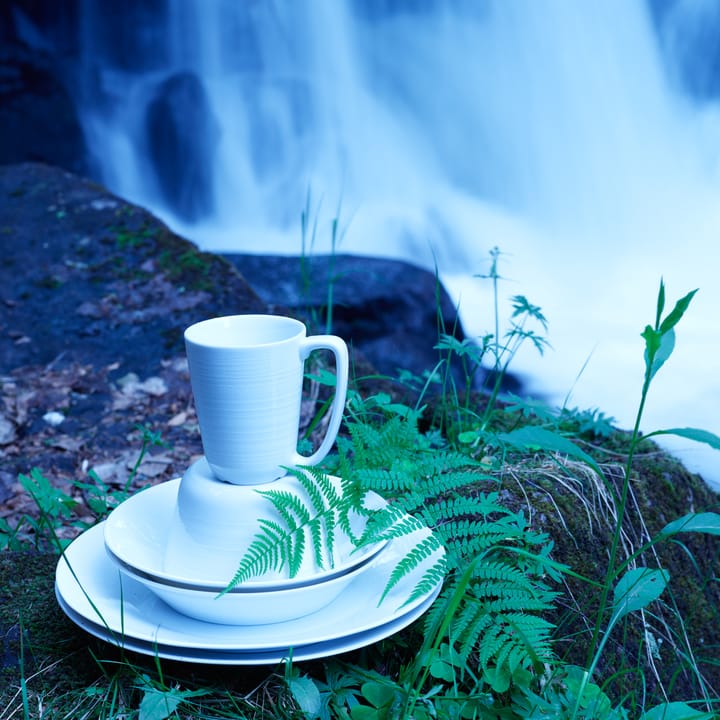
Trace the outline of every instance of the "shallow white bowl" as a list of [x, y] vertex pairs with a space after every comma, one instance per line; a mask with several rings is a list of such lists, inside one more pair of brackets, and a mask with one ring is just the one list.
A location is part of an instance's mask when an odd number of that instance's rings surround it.
[[[205, 489], [206, 504], [190, 502], [192, 492], [185, 497], [184, 505], [195, 510], [195, 519], [207, 517], [208, 507], [222, 509], [207, 521], [207, 531], [201, 542], [191, 536], [178, 510], [178, 496], [181, 489], [181, 480], [177, 479], [143, 490], [122, 503], [109, 516], [104, 527], [105, 546], [111, 558], [124, 570], [141, 579], [188, 590], [207, 591], [214, 595], [225, 589], [235, 573], [240, 561], [259, 528], [257, 517], [272, 518], [272, 506], [268, 500], [257, 494], [258, 487], [232, 485], [216, 481], [211, 483], [204, 477], [205, 467], [197, 462], [182, 479], [186, 489]], [[312, 552], [305, 551], [305, 561], [300, 572], [293, 578], [288, 577], [287, 568], [280, 572], [270, 572], [251, 579], [234, 589], [275, 590], [327, 582], [369, 562], [387, 543], [383, 542], [356, 549], [348, 536], [338, 530], [332, 561], [320, 568], [315, 565]], [[288, 489], [296, 493], [298, 481], [293, 478], [284, 478], [262, 488]], [[353, 531], [360, 533], [366, 520], [358, 515]], [[382, 507], [384, 501], [376, 494], [369, 499], [373, 507]]]
[[189, 617], [207, 622], [226, 625], [261, 625], [284, 622], [309, 615], [329, 605], [356, 579], [373, 564], [369, 562], [358, 566], [338, 576], [313, 584], [272, 589], [235, 589], [224, 594], [211, 590], [201, 590], [158, 582], [136, 573], [125, 567], [120, 568], [123, 573], [140, 582], [153, 593], [175, 610]]

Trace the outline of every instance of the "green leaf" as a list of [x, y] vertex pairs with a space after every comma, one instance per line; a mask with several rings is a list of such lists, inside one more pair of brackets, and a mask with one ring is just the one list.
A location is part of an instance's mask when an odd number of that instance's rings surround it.
[[655, 327], [647, 325], [641, 334], [645, 341], [645, 359], [647, 380], [651, 380], [673, 352], [675, 341], [674, 328], [680, 320], [686, 311], [697, 290], [693, 290], [678, 301], [671, 312], [662, 321], [661, 318], [665, 303], [665, 292], [664, 283], [661, 279], [656, 312]]
[[510, 298], [513, 305], [513, 312], [511, 317], [515, 318], [521, 315], [526, 315], [539, 321], [545, 330], [547, 330], [548, 324], [546, 319], [540, 307], [529, 302], [525, 296], [521, 295], [517, 295]]
[[695, 294], [699, 290], [695, 289], [679, 300], [677, 302], [673, 309], [661, 323], [659, 329], [662, 334], [664, 334], [671, 330], [680, 320], [686, 311]]
[[458, 436], [458, 442], [462, 444], [471, 444], [475, 442], [479, 437], [478, 431], [473, 430], [461, 432]]
[[715, 535], [720, 535], [720, 514], [709, 512], [701, 513], [690, 513], [667, 524], [660, 532], [660, 537], [667, 537], [682, 532], [700, 532]]
[[382, 720], [387, 717], [387, 713], [385, 711], [381, 711], [376, 708], [363, 705], [356, 705], [351, 708], [350, 715], [352, 720]]
[[646, 437], [658, 435], [673, 435], [681, 437], [706, 444], [715, 449], [720, 450], [720, 436], [714, 434], [705, 430], [694, 428], [672, 428], [668, 429], [658, 430], [647, 434]]
[[506, 433], [499, 433], [498, 439], [521, 449], [529, 449], [542, 450], [562, 453], [583, 461], [598, 472], [601, 472], [593, 458], [564, 436], [546, 429], [532, 426], [525, 426]]
[[494, 691], [498, 693], [504, 693], [509, 689], [511, 680], [512, 679], [506, 665], [503, 665], [499, 667], [490, 667], [485, 670], [483, 677]]
[[665, 290], [664, 281], [661, 277], [656, 308], [656, 314], [655, 327], [658, 328], [660, 327], [661, 319], [665, 304]]
[[394, 701], [397, 695], [396, 689], [387, 685], [377, 682], [371, 681], [363, 684], [361, 689], [363, 697], [369, 701], [374, 708], [382, 708], [391, 705]]
[[143, 680], [144, 693], [139, 710], [139, 720], [164, 720], [177, 710], [180, 704], [188, 698], [208, 694], [205, 690], [192, 691], [173, 688], [165, 690], [152, 686], [147, 678]]
[[645, 340], [645, 353], [646, 365], [649, 365], [651, 359], [657, 351], [660, 345], [661, 336], [660, 332], [647, 324], [641, 335]]
[[311, 678], [304, 676], [290, 678], [288, 685], [289, 689], [298, 705], [307, 718], [316, 718], [320, 716], [322, 708], [322, 701], [320, 692], [317, 686]]
[[642, 335], [645, 339], [646, 343], [645, 358], [646, 370], [649, 375], [648, 379], [652, 379], [658, 371], [665, 363], [672, 353], [675, 345], [675, 332], [671, 329], [664, 333], [658, 332], [647, 326]]
[[640, 720], [711, 720], [716, 716], [714, 713], [698, 710], [683, 702], [670, 702], [656, 706], [649, 710], [640, 717]]
[[170, 716], [177, 708], [184, 698], [173, 693], [173, 690], [163, 691], [153, 688], [146, 690], [140, 705], [140, 710], [139, 714], [140, 720], [164, 720]]
[[31, 496], [41, 512], [52, 518], [69, 517], [78, 503], [69, 495], [63, 491], [54, 487], [38, 467], [33, 467], [29, 476], [22, 474], [18, 475], [18, 480], [27, 493]]
[[618, 582], [614, 591], [614, 602], [613, 615], [609, 624], [609, 628], [628, 613], [645, 608], [649, 604], [658, 598], [665, 588], [669, 579], [669, 573], [663, 570], [641, 567], [629, 570]]

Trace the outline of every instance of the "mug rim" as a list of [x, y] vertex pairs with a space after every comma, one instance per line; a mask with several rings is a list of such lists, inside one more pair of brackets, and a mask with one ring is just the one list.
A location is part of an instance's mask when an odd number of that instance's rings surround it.
[[[185, 342], [200, 347], [233, 350], [237, 349], [256, 348], [271, 346], [294, 340], [307, 333], [307, 326], [301, 321], [290, 316], [257, 313], [219, 316], [196, 322], [185, 329], [184, 334]], [[211, 326], [225, 325], [229, 331], [244, 323], [257, 323], [259, 321], [278, 327], [284, 325], [295, 330], [281, 337], [257, 342], [238, 343], [236, 338], [229, 342], [218, 341], [217, 327], [210, 330]], [[207, 334], [213, 332], [212, 338]]]

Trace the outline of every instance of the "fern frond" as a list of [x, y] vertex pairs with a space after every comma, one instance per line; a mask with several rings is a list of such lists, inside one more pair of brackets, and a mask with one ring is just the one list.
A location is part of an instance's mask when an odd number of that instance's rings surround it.
[[288, 567], [288, 574], [290, 578], [294, 578], [298, 573], [302, 565], [306, 542], [306, 534], [302, 528], [288, 534], [286, 543], [279, 546], [285, 551], [284, 559]]
[[422, 540], [413, 546], [397, 564], [391, 573], [380, 599], [379, 604], [383, 602], [388, 593], [396, 586], [398, 582], [418, 568], [427, 559], [442, 549], [442, 545], [432, 533], [428, 533]]
[[[542, 613], [550, 608], [556, 594], [538, 579], [528, 575], [514, 562], [515, 558], [493, 558], [496, 550], [490, 547], [484, 560], [474, 562], [463, 574], [464, 578], [470, 577], [448, 630], [448, 639], [464, 663], [473, 655], [480, 667], [487, 671], [492, 667], [510, 675], [517, 667], [537, 668], [552, 657], [552, 624], [542, 618]], [[450, 599], [457, 594], [459, 578], [456, 573], [441, 593], [441, 602], [435, 603], [426, 616], [425, 628], [438, 627]]]
[[508, 641], [504, 634], [504, 625], [502, 619], [495, 615], [484, 613], [482, 617], [483, 622], [473, 624], [463, 636], [460, 643], [459, 650], [461, 657], [467, 659], [471, 652], [476, 649], [479, 665], [486, 669], [492, 659], [496, 658]]
[[[439, 451], [422, 453], [421, 457], [416, 459], [417, 461], [415, 472], [421, 478], [435, 478], [442, 475], [456, 475], [456, 471], [466, 471], [470, 468], [478, 468], [483, 466], [478, 462], [467, 455], [456, 451], [445, 450]], [[473, 481], [477, 481], [479, 473], [475, 470], [472, 474]], [[460, 472], [460, 477], [464, 474]]]
[[334, 513], [331, 511], [325, 511], [318, 516], [310, 520], [308, 524], [308, 530], [310, 534], [312, 548], [315, 561], [318, 567], [322, 568], [326, 566], [330, 567], [334, 567], [335, 528], [334, 521]]
[[[288, 469], [303, 490], [300, 494], [287, 490], [258, 490], [257, 492], [271, 503], [277, 515], [277, 520], [260, 519], [261, 530], [240, 562], [239, 568], [226, 591], [249, 578], [273, 570], [279, 571], [286, 567], [290, 577], [296, 576], [308, 551], [313, 553], [315, 564], [320, 568], [333, 567], [338, 531], [344, 532], [355, 548], [380, 540], [365, 533], [367, 521], [363, 522], [363, 530], [353, 531], [353, 522], [375, 517], [380, 511], [363, 505], [367, 495], [352, 478], [344, 478], [339, 482], [317, 467]], [[411, 531], [398, 528], [394, 530], [383, 527], [378, 530], [399, 534]]]
[[319, 468], [315, 466], [306, 466], [308, 467], [290, 469], [290, 473], [297, 479], [309, 497], [312, 504], [312, 509], [317, 513], [321, 513], [330, 507], [338, 507], [342, 501], [342, 497], [336, 488], [329, 476]]
[[468, 642], [472, 640], [470, 635], [465, 636], [465, 643], [460, 645], [459, 653], [466, 658], [477, 644], [478, 663], [485, 669], [492, 665], [498, 667], [506, 664], [511, 672], [518, 667], [538, 667], [552, 658], [551, 635], [552, 625], [538, 616], [520, 612], [494, 615], [492, 624], [483, 628], [480, 642]]
[[515, 516], [508, 509], [497, 503], [498, 493], [490, 493], [471, 496], [454, 494], [447, 497], [440, 497], [437, 502], [427, 505], [427, 514], [433, 518], [433, 524], [438, 524], [444, 521], [462, 517], [470, 517], [484, 520], [491, 516]]
[[417, 476], [410, 472], [405, 468], [400, 469], [396, 468], [389, 469], [383, 468], [364, 468], [357, 471], [357, 479], [366, 490], [372, 490], [384, 496], [393, 495], [399, 492], [404, 492], [413, 488], [417, 482]]
[[365, 545], [383, 541], [390, 540], [408, 535], [419, 530], [425, 530], [426, 526], [416, 517], [408, 514], [396, 505], [388, 504], [387, 506], [374, 512], [369, 518], [361, 538], [361, 544]]
[[223, 593], [224, 593], [253, 577], [264, 574], [272, 570], [278, 570], [282, 565], [283, 554], [290, 552], [291, 541], [285, 529], [277, 523], [264, 519], [260, 519], [261, 531], [256, 535], [242, 559], [236, 572]]
[[268, 490], [266, 491], [257, 491], [259, 495], [263, 496], [270, 501], [289, 529], [294, 530], [300, 525], [308, 523], [312, 513], [298, 496], [288, 491], [282, 490]]

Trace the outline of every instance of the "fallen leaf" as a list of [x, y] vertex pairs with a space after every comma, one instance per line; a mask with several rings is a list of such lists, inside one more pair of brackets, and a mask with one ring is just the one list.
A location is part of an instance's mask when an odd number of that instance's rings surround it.
[[11, 421], [2, 415], [0, 415], [0, 445], [8, 445], [14, 441], [17, 436], [15, 426]]
[[173, 416], [168, 422], [168, 426], [172, 427], [176, 427], [181, 425], [186, 422], [188, 416], [186, 411], [182, 411]]
[[167, 393], [168, 389], [167, 385], [163, 379], [157, 376], [153, 376], [148, 378], [143, 382], [138, 385], [138, 389], [145, 393], [155, 397], [161, 396]]
[[71, 452], [77, 452], [82, 447], [83, 443], [80, 439], [67, 435], [59, 435], [46, 442], [51, 447]]
[[44, 414], [42, 418], [47, 424], [53, 427], [56, 427], [63, 423], [65, 419], [65, 415], [57, 411], [49, 411]]

